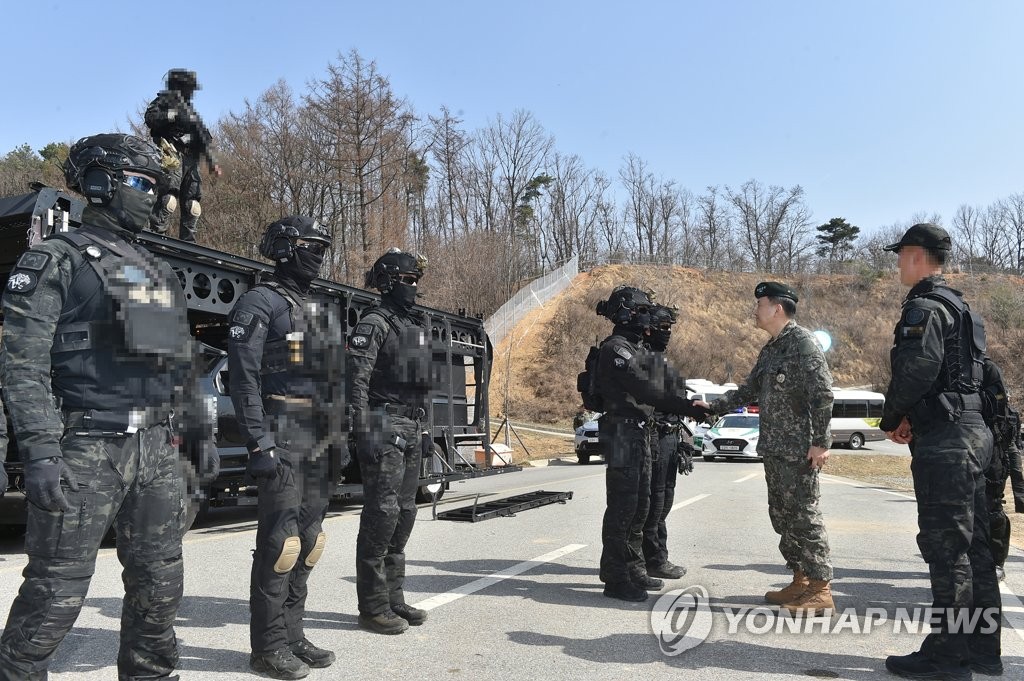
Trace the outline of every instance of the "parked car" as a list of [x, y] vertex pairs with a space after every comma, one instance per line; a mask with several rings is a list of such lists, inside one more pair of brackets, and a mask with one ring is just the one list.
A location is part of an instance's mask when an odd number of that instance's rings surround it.
[[756, 451], [759, 434], [759, 414], [741, 413], [727, 415], [718, 420], [702, 437], [701, 451], [704, 460], [713, 461], [719, 458], [731, 459], [736, 458], [762, 460]]
[[598, 420], [601, 416], [599, 415], [588, 421], [576, 429], [574, 439], [574, 445], [575, 451], [579, 464], [588, 464], [592, 455], [604, 456], [598, 436]]

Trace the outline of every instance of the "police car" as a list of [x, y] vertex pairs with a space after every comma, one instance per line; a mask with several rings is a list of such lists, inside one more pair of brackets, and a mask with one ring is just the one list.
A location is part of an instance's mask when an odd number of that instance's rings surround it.
[[759, 413], [734, 413], [722, 417], [702, 436], [701, 449], [703, 460], [713, 461], [719, 458], [762, 460], [756, 451], [759, 434]]
[[599, 442], [598, 433], [598, 424], [597, 419], [601, 417], [598, 415], [593, 419], [588, 421], [575, 430], [574, 443], [576, 456], [579, 464], [588, 464], [592, 455], [603, 456], [603, 451]]

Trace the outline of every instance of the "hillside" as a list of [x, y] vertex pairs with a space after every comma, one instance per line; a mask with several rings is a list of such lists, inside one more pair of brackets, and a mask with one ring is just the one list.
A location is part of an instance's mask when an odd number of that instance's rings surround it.
[[[654, 289], [657, 301], [681, 308], [668, 353], [685, 376], [706, 378], [716, 382], [743, 381], [768, 336], [753, 325], [753, 288], [764, 279], [781, 279], [793, 286], [800, 295], [797, 322], [809, 328], [827, 330], [835, 341], [827, 357], [837, 386], [870, 385], [883, 390], [889, 379], [888, 356], [894, 327], [906, 289], [899, 284], [896, 272], [874, 275], [801, 275], [785, 277], [746, 273], [705, 272], [681, 267], [609, 265], [578, 274], [569, 287], [550, 302], [527, 315], [495, 349], [490, 398], [494, 414], [504, 413], [506, 382], [508, 387], [509, 412], [513, 419], [545, 423], [568, 423], [580, 402], [574, 386], [590, 345], [608, 335], [612, 324], [594, 313], [595, 305], [617, 285], [625, 283]], [[1018, 359], [1024, 352], [1024, 296], [1021, 278], [1005, 275], [950, 275], [951, 285], [964, 291], [969, 302], [986, 320], [991, 356], [1003, 366], [1012, 395], [1022, 395], [1024, 367]]]

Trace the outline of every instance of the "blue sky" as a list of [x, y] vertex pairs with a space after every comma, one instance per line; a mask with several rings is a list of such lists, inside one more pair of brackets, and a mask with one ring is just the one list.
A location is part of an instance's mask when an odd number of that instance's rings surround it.
[[472, 129], [521, 108], [531, 112], [556, 140], [556, 147], [615, 177], [626, 153], [638, 153], [655, 173], [697, 192], [712, 184], [736, 186], [753, 177], [766, 184], [803, 185], [817, 224], [839, 215], [869, 231], [924, 211], [940, 213], [948, 224], [959, 203], [985, 204], [1023, 190], [1024, 50], [1018, 33], [1024, 24], [1024, 2], [868, 1], [573, 2], [443, 2], [236, 2], [113, 3], [95, 2], [8, 3], [4, 11], [5, 39], [1, 44], [0, 154], [24, 142], [34, 147], [127, 125], [127, 119], [156, 93], [168, 68], [182, 66], [197, 70], [202, 84], [195, 106], [209, 122], [241, 108], [281, 77], [296, 90], [325, 73], [327, 64], [353, 48], [377, 67], [424, 118], [446, 104]]

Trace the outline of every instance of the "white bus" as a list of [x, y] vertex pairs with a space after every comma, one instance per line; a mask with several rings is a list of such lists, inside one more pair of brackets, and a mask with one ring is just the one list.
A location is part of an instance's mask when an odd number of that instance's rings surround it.
[[860, 449], [865, 442], [885, 440], [886, 436], [878, 427], [882, 414], [884, 403], [884, 394], [869, 391], [833, 389], [834, 397], [831, 425], [831, 429], [834, 445], [844, 444], [853, 449]]

